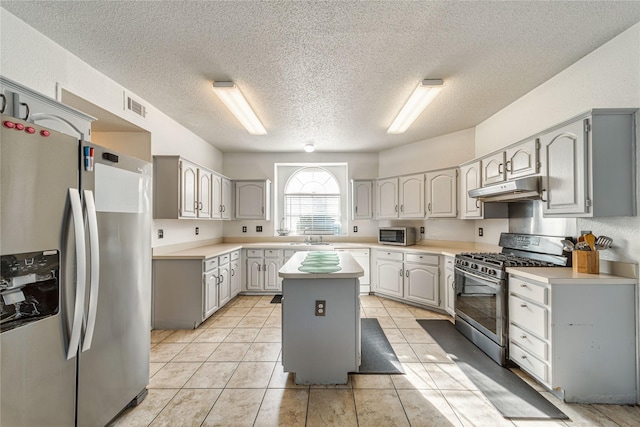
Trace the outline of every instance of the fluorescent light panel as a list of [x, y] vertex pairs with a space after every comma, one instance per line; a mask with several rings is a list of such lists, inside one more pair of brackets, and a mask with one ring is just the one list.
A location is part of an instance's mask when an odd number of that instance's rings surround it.
[[213, 82], [213, 89], [216, 94], [246, 129], [251, 135], [266, 135], [266, 130], [236, 85], [232, 82]]
[[422, 81], [415, 90], [398, 114], [387, 131], [388, 134], [399, 134], [404, 133], [415, 120], [440, 92], [443, 86], [443, 81], [440, 79], [428, 79]]

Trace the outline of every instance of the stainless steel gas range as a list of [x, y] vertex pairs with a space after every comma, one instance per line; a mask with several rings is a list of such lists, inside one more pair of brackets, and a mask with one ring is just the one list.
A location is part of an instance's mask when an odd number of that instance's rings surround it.
[[563, 252], [561, 240], [565, 237], [509, 233], [501, 233], [499, 245], [503, 248], [500, 253], [462, 253], [455, 256], [455, 284], [456, 290], [455, 313], [456, 328], [500, 365], [506, 365], [508, 344], [508, 275], [505, 268], [513, 266], [528, 267], [540, 267], [567, 266], [570, 262], [569, 254]]

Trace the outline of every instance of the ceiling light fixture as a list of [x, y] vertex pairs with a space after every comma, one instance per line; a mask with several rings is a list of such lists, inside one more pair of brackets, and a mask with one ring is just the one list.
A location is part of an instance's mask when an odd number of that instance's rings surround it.
[[233, 82], [225, 81], [217, 81], [213, 83], [213, 89], [216, 94], [246, 129], [251, 135], [266, 135], [266, 130], [238, 88]]
[[315, 148], [313, 143], [306, 143], [304, 147], [305, 152], [310, 153], [315, 151]]
[[404, 133], [415, 120], [439, 93], [444, 85], [442, 79], [424, 79], [418, 86], [402, 108], [386, 132], [389, 134], [399, 134]]

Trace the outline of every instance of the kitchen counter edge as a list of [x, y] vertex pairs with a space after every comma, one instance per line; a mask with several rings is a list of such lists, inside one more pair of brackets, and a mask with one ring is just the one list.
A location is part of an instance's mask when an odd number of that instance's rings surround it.
[[606, 284], [617, 285], [634, 284], [638, 283], [638, 279], [618, 276], [607, 274], [594, 274], [580, 273], [575, 271], [569, 267], [508, 267], [506, 271], [510, 274], [523, 278], [532, 280], [546, 284], [555, 285], [563, 284], [576, 285], [588, 283], [593, 284]]

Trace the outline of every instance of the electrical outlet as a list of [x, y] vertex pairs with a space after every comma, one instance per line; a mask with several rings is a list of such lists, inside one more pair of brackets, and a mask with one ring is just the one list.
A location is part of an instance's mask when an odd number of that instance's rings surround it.
[[158, 232], [158, 238], [161, 239], [163, 238], [163, 229], [159, 229]]
[[358, 232], [358, 226], [353, 226], [353, 232], [356, 233]]
[[256, 232], [262, 232], [263, 230], [262, 231], [262, 226], [256, 226]]
[[245, 233], [247, 232], [247, 226], [242, 226], [242, 232]]
[[195, 227], [195, 234], [198, 235], [199, 235], [199, 227]]
[[420, 234], [424, 234], [425, 232], [425, 228], [426, 227], [422, 226], [420, 228]]
[[483, 236], [483, 229], [484, 228], [480, 227], [478, 229], [478, 236]]
[[326, 310], [326, 301], [324, 300], [316, 300], [315, 303], [315, 316], [325, 316]]

